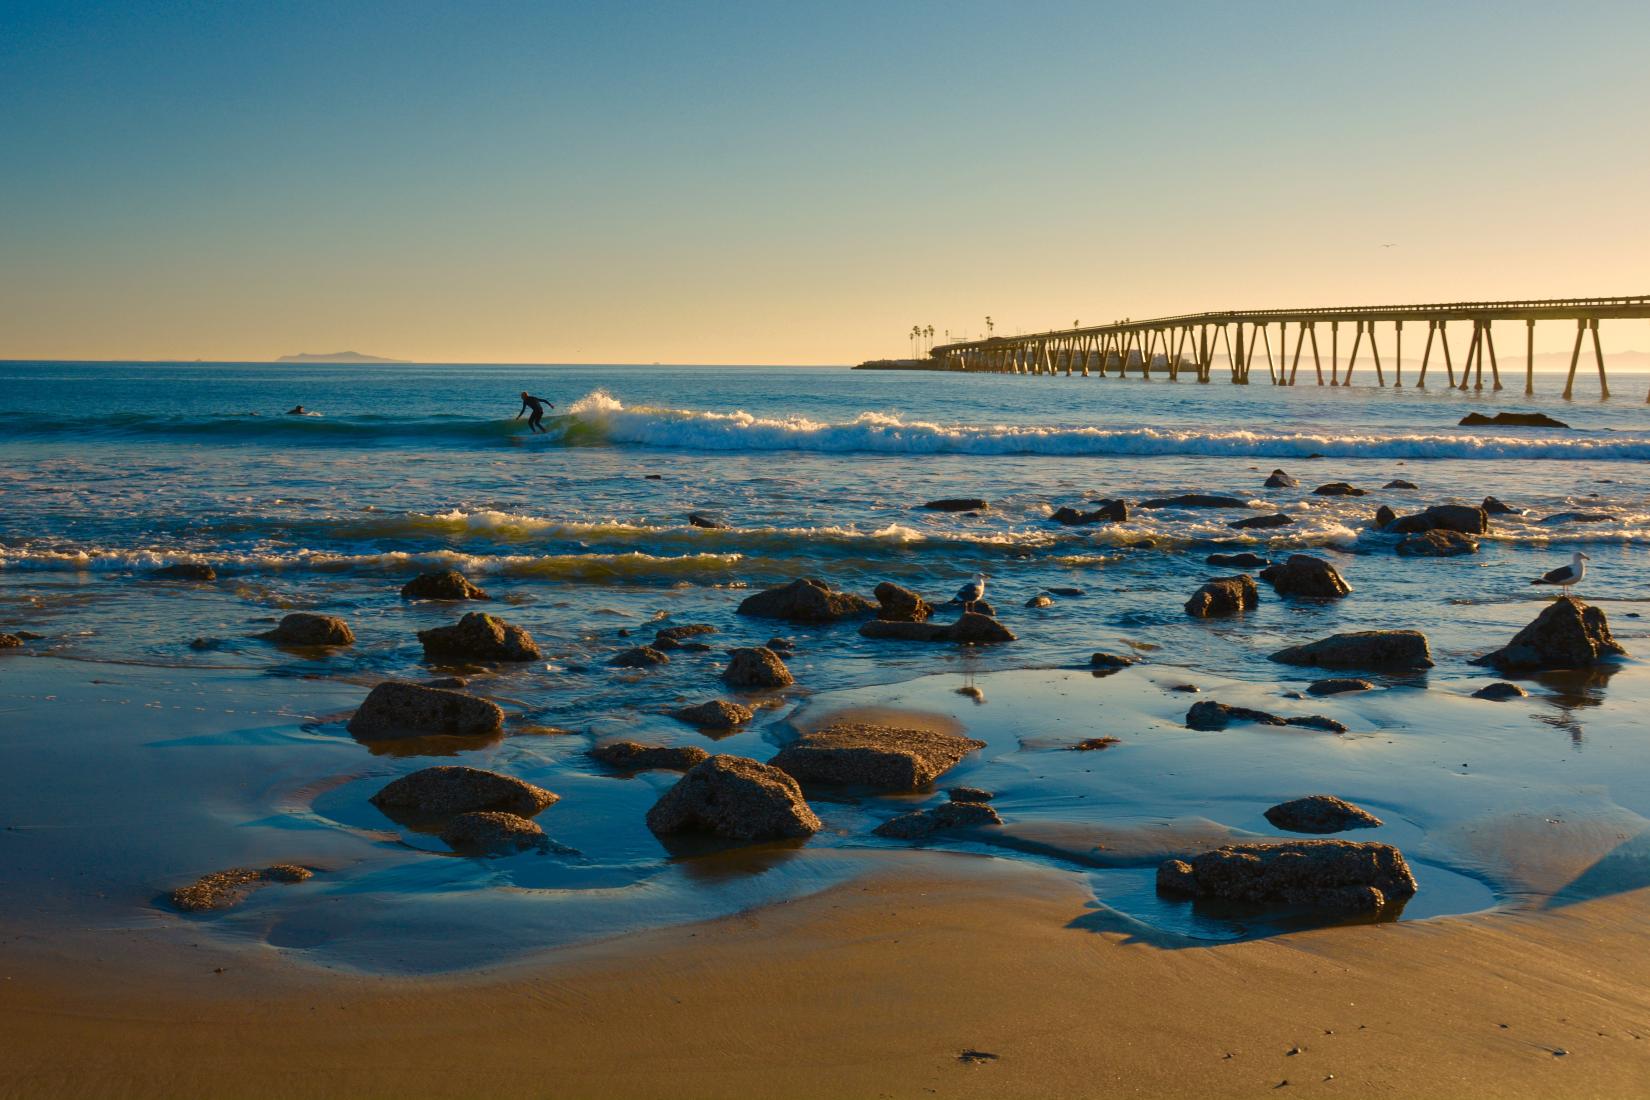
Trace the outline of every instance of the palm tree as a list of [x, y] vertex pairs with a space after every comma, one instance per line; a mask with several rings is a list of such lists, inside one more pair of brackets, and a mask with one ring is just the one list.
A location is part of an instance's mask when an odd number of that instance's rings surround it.
[[927, 349], [931, 353], [933, 346], [933, 339], [935, 335], [935, 328], [930, 323], [925, 330], [925, 335], [927, 339]]
[[988, 315], [985, 317], [985, 321], [988, 332], [988, 337], [989, 339], [994, 331], [994, 323], [992, 318]]

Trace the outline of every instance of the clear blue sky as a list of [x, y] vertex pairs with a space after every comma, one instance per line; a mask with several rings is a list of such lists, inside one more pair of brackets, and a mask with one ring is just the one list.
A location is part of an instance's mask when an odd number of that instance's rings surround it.
[[346, 348], [425, 360], [839, 362], [900, 351], [911, 323], [974, 333], [989, 312], [1006, 331], [1210, 308], [1471, 297], [1650, 292], [1650, 4], [566, 3], [3, 3], [0, 33], [0, 356], [250, 358]]

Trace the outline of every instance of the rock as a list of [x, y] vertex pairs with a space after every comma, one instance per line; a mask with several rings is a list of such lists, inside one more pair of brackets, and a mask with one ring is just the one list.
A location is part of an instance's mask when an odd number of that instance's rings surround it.
[[462, 766], [436, 766], [411, 773], [388, 784], [369, 800], [378, 807], [431, 815], [445, 815], [488, 810], [498, 810], [529, 817], [559, 800], [559, 796], [522, 780], [490, 771]]
[[532, 636], [523, 629], [486, 613], [471, 612], [464, 615], [458, 623], [449, 626], [420, 631], [417, 636], [423, 646], [426, 658], [447, 658], [482, 661], [523, 662], [541, 659], [542, 655]]
[[1258, 606], [1258, 589], [1253, 579], [1246, 574], [1232, 577], [1214, 579], [1205, 583], [1185, 602], [1184, 607], [1188, 614], [1195, 617], [1210, 617], [1233, 615]]
[[149, 575], [150, 579], [163, 580], [176, 580], [196, 582], [208, 582], [215, 581], [218, 575], [212, 566], [202, 563], [178, 563], [154, 570]]
[[1291, 525], [1295, 522], [1292, 517], [1282, 513], [1274, 513], [1255, 516], [1228, 522], [1227, 527], [1235, 529], [1268, 529]]
[[1312, 491], [1315, 495], [1336, 496], [1362, 496], [1367, 495], [1366, 491], [1356, 488], [1345, 482], [1332, 482], [1319, 486]]
[[489, 598], [486, 592], [471, 582], [458, 570], [422, 573], [406, 583], [400, 590], [402, 599], [450, 600], [484, 600]]
[[877, 618], [886, 621], [911, 622], [925, 622], [933, 612], [933, 607], [916, 592], [890, 582], [881, 582], [875, 587], [874, 594], [879, 603]]
[[1426, 635], [1415, 630], [1374, 630], [1340, 633], [1303, 645], [1285, 648], [1270, 655], [1272, 661], [1301, 666], [1350, 669], [1363, 668], [1404, 670], [1433, 667]]
[[1522, 509], [1515, 509], [1498, 500], [1497, 498], [1491, 496], [1485, 498], [1481, 506], [1487, 515], [1523, 515]]
[[1015, 641], [1017, 636], [999, 621], [987, 614], [969, 612], [962, 615], [950, 628], [949, 640], [964, 645], [991, 644]]
[[402, 682], [386, 681], [375, 686], [349, 721], [347, 728], [352, 735], [363, 740], [378, 740], [437, 735], [492, 736], [501, 732], [504, 716], [502, 709], [491, 701], [462, 692]]
[[1099, 501], [1097, 508], [1086, 512], [1069, 506], [1062, 506], [1053, 513], [1051, 517], [1055, 522], [1068, 526], [1089, 525], [1103, 523], [1125, 522], [1128, 518], [1128, 506], [1126, 501], [1120, 499]]
[[1038, 594], [1028, 599], [1024, 605], [1028, 608], [1040, 609], [1052, 606], [1054, 602], [1050, 596], [1042, 594]]
[[769, 639], [765, 646], [782, 655], [794, 654], [796, 646], [795, 639], [787, 637], [775, 637]]
[[989, 502], [982, 498], [943, 498], [936, 500], [929, 501], [921, 506], [926, 509], [947, 512], [985, 511], [990, 508]]
[[716, 633], [716, 627], [706, 624], [682, 624], [658, 630], [655, 635], [654, 647], [660, 650], [678, 648], [680, 643], [688, 639]]
[[1381, 505], [1376, 512], [1373, 524], [1379, 529], [1384, 529], [1395, 521], [1397, 517], [1393, 509], [1385, 505]]
[[833, 590], [823, 582], [812, 578], [801, 578], [779, 588], [771, 589], [753, 595], [743, 600], [736, 611], [742, 615], [802, 622], [831, 622], [846, 618], [865, 616], [873, 610], [872, 604], [860, 596]]
[[864, 723], [841, 723], [805, 735], [786, 746], [769, 762], [798, 780], [904, 791], [921, 789], [961, 761], [968, 753], [986, 747], [984, 742], [937, 730], [910, 729]]
[[727, 700], [715, 699], [703, 703], [673, 710], [671, 716], [685, 723], [707, 729], [731, 729], [750, 721], [755, 713], [753, 709]]
[[1082, 597], [1085, 593], [1083, 589], [1074, 587], [1051, 587], [1046, 590], [1052, 595], [1064, 598], [1075, 598]]
[[731, 529], [731, 525], [718, 518], [712, 517], [699, 512], [690, 512], [687, 517], [688, 522], [691, 526], [702, 529], [719, 530]]
[[1398, 555], [1408, 557], [1444, 557], [1465, 555], [1478, 552], [1480, 543], [1475, 537], [1450, 530], [1435, 529], [1408, 535], [1398, 543], [1395, 549]]
[[202, 652], [214, 651], [222, 647], [225, 642], [221, 639], [203, 636], [198, 636], [190, 641], [188, 645], [191, 650]]
[[736, 689], [754, 690], [780, 688], [794, 683], [794, 679], [785, 665], [776, 653], [764, 647], [751, 647], [731, 650], [729, 666], [722, 675], [724, 682]]
[[1317, 729], [1337, 733], [1347, 733], [1347, 726], [1333, 719], [1319, 715], [1286, 718], [1255, 709], [1226, 705], [1210, 699], [1193, 704], [1187, 713], [1185, 723], [1188, 728], [1199, 731], [1218, 731], [1226, 729], [1233, 721], [1275, 726], [1292, 726]]
[[1400, 851], [1386, 843], [1337, 840], [1304, 840], [1275, 843], [1244, 843], [1228, 845], [1186, 861], [1168, 861], [1179, 866], [1159, 869], [1159, 886], [1168, 892], [1247, 903], [1301, 905], [1346, 912], [1377, 912], [1390, 902], [1405, 900], [1416, 893], [1416, 883]]
[[947, 796], [952, 802], [988, 802], [992, 800], [993, 793], [980, 788], [965, 786], [948, 789]]
[[1160, 864], [1156, 876], [1156, 888], [1160, 893], [1176, 896], [1194, 896], [1196, 892], [1195, 878], [1192, 866], [1187, 862], [1177, 859], [1169, 859]]
[[[995, 617], [996, 613], [994, 606], [986, 600], [977, 600], [972, 605], [972, 613], [989, 617]], [[960, 601], [954, 599], [949, 602], [949, 606], [963, 606]]]
[[1132, 656], [1112, 654], [1104, 651], [1093, 653], [1089, 661], [1089, 667], [1103, 669], [1122, 669], [1138, 663], [1138, 659]]
[[1353, 591], [1331, 563], [1309, 555], [1293, 554], [1284, 562], [1272, 565], [1262, 570], [1258, 576], [1270, 584], [1280, 596], [1313, 598], [1341, 598]]
[[1073, 751], [1089, 752], [1094, 751], [1102, 751], [1122, 742], [1119, 738], [1111, 736], [1102, 736], [1085, 739], [1072, 746]]
[[1473, 697], [1494, 701], [1504, 701], [1508, 699], [1527, 697], [1529, 693], [1520, 686], [1502, 681], [1490, 684], [1472, 693]]
[[546, 840], [542, 828], [534, 822], [515, 814], [495, 811], [461, 813], [446, 824], [440, 835], [442, 840], [458, 852], [480, 854], [508, 854], [519, 851], [545, 848]]
[[691, 768], [647, 813], [647, 826], [657, 834], [705, 832], [740, 841], [803, 837], [816, 833], [823, 825], [808, 806], [795, 779], [779, 769], [741, 756], [715, 755]]
[[1614, 514], [1599, 512], [1578, 512], [1572, 511], [1547, 516], [1538, 522], [1543, 525], [1557, 525], [1567, 523], [1591, 523], [1612, 521], [1617, 518]]
[[1249, 504], [1248, 500], [1227, 496], [1200, 494], [1183, 494], [1175, 497], [1149, 499], [1141, 502], [1138, 507], [1149, 509], [1174, 508], [1246, 508]]
[[611, 658], [608, 663], [613, 667], [628, 668], [651, 668], [670, 663], [668, 655], [651, 646], [639, 646], [624, 651]]
[[12, 636], [24, 642], [44, 640], [45, 635], [36, 632], [20, 629], [12, 632]]
[[1567, 428], [1570, 425], [1542, 413], [1529, 413], [1501, 412], [1492, 417], [1474, 412], [1468, 414], [1459, 421], [1459, 426], [1479, 426], [1490, 425]]
[[1488, 515], [1482, 507], [1458, 505], [1436, 505], [1428, 508], [1419, 513], [1398, 518], [1386, 528], [1394, 533], [1407, 534], [1439, 529], [1473, 535], [1486, 533], [1489, 529]]
[[173, 906], [182, 911], [195, 912], [229, 908], [243, 900], [252, 888], [271, 883], [292, 883], [301, 882], [313, 877], [313, 872], [301, 866], [290, 864], [278, 864], [260, 869], [235, 868], [206, 875], [190, 885], [174, 890], [169, 897]]
[[1375, 685], [1367, 680], [1352, 678], [1329, 678], [1315, 681], [1307, 686], [1307, 693], [1317, 696], [1330, 695], [1374, 690]]
[[1414, 490], [1419, 489], [1417, 485], [1406, 480], [1399, 479], [1395, 479], [1390, 481], [1383, 486], [1384, 489]]
[[647, 745], [628, 740], [619, 740], [596, 745], [587, 753], [591, 758], [616, 769], [631, 771], [650, 770], [672, 770], [685, 771], [709, 758], [709, 753], [696, 746], [669, 746]]
[[1236, 554], [1223, 554], [1217, 553], [1209, 555], [1206, 559], [1207, 564], [1216, 566], [1240, 568], [1267, 568], [1271, 563], [1269, 559], [1250, 553], [1245, 552]]
[[296, 646], [344, 646], [353, 644], [356, 639], [347, 623], [339, 617], [300, 612], [286, 615], [273, 630], [265, 633], [259, 637], [281, 644]]
[[1559, 669], [1589, 667], [1626, 654], [1626, 650], [1613, 639], [1604, 611], [1570, 596], [1561, 596], [1514, 636], [1507, 646], [1474, 660], [1474, 664], [1491, 666], [1505, 671], [1513, 669]]
[[1336, 797], [1325, 795], [1313, 795], [1278, 804], [1265, 811], [1265, 817], [1275, 828], [1302, 833], [1327, 834], [1358, 828], [1378, 827], [1384, 824], [1382, 820], [1359, 807]]
[[467, 687], [469, 682], [466, 678], [458, 676], [448, 676], [446, 677], [438, 677], [423, 681], [423, 686], [431, 688], [437, 688], [457, 690]]
[[878, 619], [863, 624], [858, 631], [866, 638], [910, 641], [939, 642], [951, 640], [951, 625], [932, 622], [895, 622]]
[[917, 839], [939, 832], [1003, 824], [995, 809], [983, 802], [963, 801], [949, 801], [930, 808], [902, 814], [883, 823], [873, 830], [875, 835], [898, 839]]
[[1299, 486], [1299, 481], [1280, 469], [1274, 469], [1264, 483], [1266, 488], [1293, 488]]
[[22, 648], [23, 644], [23, 639], [16, 635], [8, 633], [0, 633], [0, 649]]

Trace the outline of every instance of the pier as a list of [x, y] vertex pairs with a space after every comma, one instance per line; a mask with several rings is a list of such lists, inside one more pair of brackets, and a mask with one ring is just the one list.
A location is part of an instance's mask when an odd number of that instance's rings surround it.
[[[1355, 379], [1386, 387], [1390, 365], [1392, 386], [1404, 386], [1402, 352], [1407, 324], [1412, 340], [1425, 338], [1415, 388], [1425, 388], [1441, 367], [1446, 386], [1461, 390], [1485, 390], [1487, 362], [1491, 391], [1504, 389], [1492, 326], [1499, 321], [1504, 332], [1522, 322], [1525, 357], [1523, 393], [1534, 395], [1534, 343], [1536, 322], [1570, 323], [1576, 330], [1562, 397], [1572, 400], [1578, 371], [1587, 358], [1596, 369], [1601, 399], [1611, 396], [1605, 358], [1597, 327], [1602, 319], [1650, 319], [1650, 295], [1626, 297], [1447, 303], [1197, 313], [939, 345], [929, 353], [952, 370], [979, 372], [1153, 377], [1159, 375], [1176, 382], [1186, 373], [1202, 384], [1213, 381], [1217, 356], [1224, 357], [1222, 373], [1234, 384], [1248, 385], [1256, 365], [1265, 365], [1265, 380], [1274, 385], [1296, 385], [1304, 358], [1316, 385], [1351, 386]], [[1451, 324], [1465, 353], [1459, 360], [1451, 349]], [[1345, 337], [1351, 348], [1343, 367], [1340, 356]], [[1383, 364], [1382, 341], [1391, 349]]]

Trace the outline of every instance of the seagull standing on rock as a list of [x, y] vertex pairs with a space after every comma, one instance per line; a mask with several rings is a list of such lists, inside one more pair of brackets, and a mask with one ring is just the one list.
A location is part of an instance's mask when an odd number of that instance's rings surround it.
[[977, 574], [975, 580], [957, 591], [955, 599], [963, 605], [963, 610], [965, 614], [972, 612], [974, 604], [983, 599], [986, 587], [986, 578], [984, 574]]
[[1548, 572], [1539, 579], [1531, 581], [1531, 585], [1556, 585], [1561, 587], [1567, 596], [1571, 586], [1577, 584], [1584, 578], [1586, 571], [1585, 562], [1590, 560], [1589, 556], [1578, 551], [1573, 554], [1571, 563]]

